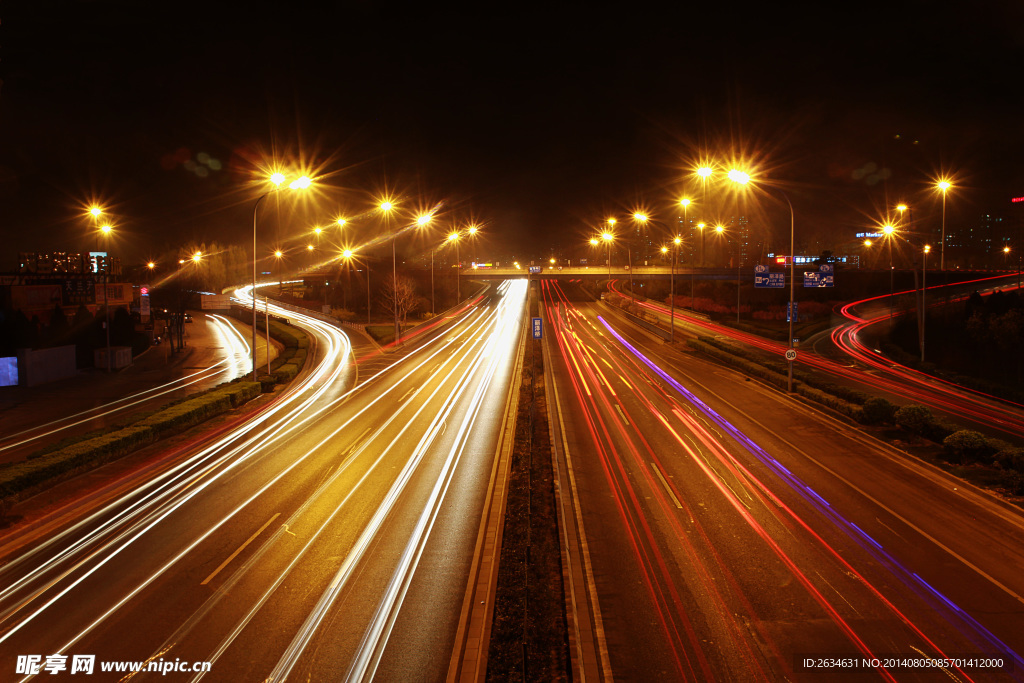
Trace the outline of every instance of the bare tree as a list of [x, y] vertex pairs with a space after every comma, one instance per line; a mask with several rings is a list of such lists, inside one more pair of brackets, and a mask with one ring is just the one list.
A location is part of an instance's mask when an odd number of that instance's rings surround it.
[[408, 314], [417, 309], [422, 302], [422, 298], [417, 295], [415, 283], [412, 278], [400, 274], [397, 279], [390, 275], [384, 281], [379, 298], [379, 301], [385, 310], [394, 318], [396, 310], [397, 316], [402, 326], [404, 326]]

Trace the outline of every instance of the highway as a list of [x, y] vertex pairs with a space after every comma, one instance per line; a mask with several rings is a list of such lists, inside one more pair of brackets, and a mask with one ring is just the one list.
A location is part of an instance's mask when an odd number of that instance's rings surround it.
[[522, 327], [526, 282], [498, 285], [412, 335], [387, 368], [361, 377], [346, 337], [335, 327], [291, 311], [277, 310], [314, 335], [309, 368], [279, 399], [228, 432], [197, 440], [164, 469], [129, 482], [99, 505], [68, 511], [44, 532], [0, 539], [0, 647], [6, 667], [19, 654], [95, 654], [97, 661], [210, 662], [211, 670], [186, 680], [383, 680], [443, 678], [448, 668]]
[[[798, 365], [833, 376], [840, 382], [887, 398], [898, 404], [915, 403], [929, 407], [935, 414], [944, 416], [965, 427], [977, 429], [1016, 443], [1024, 443], [1024, 406], [990, 396], [925, 374], [894, 362], [878, 351], [872, 341], [878, 334], [877, 329], [887, 323], [889, 315], [888, 294], [848, 304], [840, 310], [846, 321], [832, 329], [830, 335], [802, 346], [799, 351]], [[677, 308], [675, 320], [678, 328], [724, 337], [774, 356], [783, 356], [788, 345], [686, 315]], [[930, 306], [940, 306], [939, 299], [947, 296], [954, 302], [964, 299], [976, 289], [986, 296], [996, 289], [1016, 288], [1015, 275], [1001, 275], [971, 282], [929, 286]], [[636, 302], [638, 306], [668, 320], [670, 309], [663, 303], [649, 300]], [[911, 290], [895, 293], [897, 297], [915, 294]], [[610, 285], [611, 291], [619, 293], [614, 280]]]
[[[601, 679], [670, 680], [1012, 680], [1020, 675], [1024, 645], [1024, 518], [1016, 511], [932, 468], [908, 459], [808, 406], [727, 370], [683, 354], [632, 329], [609, 305], [586, 303], [570, 289], [548, 282], [543, 287], [548, 334], [545, 346], [561, 492], [572, 499], [569, 525], [581, 540], [570, 552], [582, 581], [571, 589], [586, 609], [575, 620], [579, 628], [591, 630]], [[1005, 669], [979, 668], [952, 656], [995, 654]], [[811, 670], [806, 664], [837, 661], [851, 669]]]

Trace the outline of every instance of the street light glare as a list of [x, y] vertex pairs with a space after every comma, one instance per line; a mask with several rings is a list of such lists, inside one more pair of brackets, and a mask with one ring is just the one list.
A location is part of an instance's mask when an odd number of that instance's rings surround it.
[[314, 230], [315, 234], [320, 235], [322, 231], [322, 228], [318, 226], [314, 228]]
[[602, 235], [602, 239], [607, 242], [609, 242], [613, 240], [614, 239], [614, 235], [612, 233], [608, 232], [604, 232]]
[[688, 207], [690, 205], [691, 201], [691, 200], [687, 198], [684, 198], [680, 200], [680, 204], [684, 207]]
[[278, 172], [279, 173], [273, 173], [268, 179], [276, 186], [280, 186], [284, 182], [286, 178], [283, 174]]
[[275, 257], [279, 258], [283, 256], [283, 252], [280, 250], [276, 250], [274, 253]]
[[674, 244], [679, 245], [682, 243], [682, 239], [680, 236], [676, 236], [673, 240]]
[[456, 241], [459, 239], [459, 235], [457, 232], [453, 232], [447, 237], [448, 241]]
[[703, 222], [699, 222], [697, 225], [698, 228], [702, 230], [706, 227], [706, 224]]
[[193, 262], [198, 262], [200, 261], [202, 257], [202, 253], [200, 251], [196, 251], [192, 258]]
[[306, 246], [308, 251], [313, 251], [314, 249], [314, 245], [310, 244]]
[[379, 207], [381, 210], [386, 212], [391, 210], [393, 207], [393, 203], [389, 201], [385, 201], [380, 203]]
[[642, 223], [647, 222], [648, 218], [645, 214], [641, 213], [634, 213], [633, 218], [637, 221]]
[[897, 205], [896, 208], [901, 213], [907, 210], [909, 207], [905, 204], [900, 203], [902, 204]]
[[306, 189], [310, 187], [312, 183], [311, 179], [306, 176], [302, 176], [292, 182], [289, 186], [292, 189]]
[[154, 269], [156, 264], [153, 262], [151, 261], [147, 263], [147, 267], [151, 270], [153, 270]]
[[951, 183], [947, 180], [941, 180], [936, 183], [936, 187], [941, 191], [945, 193], [949, 189], [952, 187]]
[[[870, 247], [872, 244], [872, 243], [870, 239], [866, 239], [864, 242], [864, 246], [866, 247]], [[926, 247], [926, 252], [928, 248], [929, 247]]]
[[698, 168], [696, 172], [698, 176], [699, 176], [703, 179], [707, 179], [713, 172], [711, 168], [706, 166], [703, 166]]
[[661, 253], [668, 253], [669, 250], [668, 247], [664, 246], [662, 246], [660, 250], [661, 250]]
[[730, 180], [739, 184], [747, 184], [750, 179], [749, 173], [744, 172], [737, 169], [731, 169], [728, 173], [728, 177]]
[[593, 246], [597, 246], [599, 243], [598, 239], [594, 238], [590, 238], [589, 243]]
[[894, 226], [890, 224], [887, 224], [882, 227], [883, 232], [887, 235], [888, 235], [892, 234], [895, 230]]
[[928, 254], [931, 250], [931, 246], [929, 245], [925, 245], [924, 248], [924, 253]]
[[607, 222], [610, 226], [614, 226], [616, 223], [617, 222], [615, 218], [609, 218], [608, 217]]
[[343, 218], [339, 218], [335, 221], [339, 227], [344, 227], [347, 221]]
[[720, 234], [724, 232], [725, 229], [723, 225], [718, 225], [715, 227], [715, 231]]
[[112, 226], [108, 224], [107, 224], [100, 227], [100, 231], [104, 233], [105, 235], [109, 235], [112, 231]]
[[89, 209], [89, 212], [92, 216], [97, 217], [103, 213], [103, 211], [99, 206], [94, 206]]
[[478, 230], [477, 226], [473, 225], [472, 225], [468, 227], [468, 233], [471, 235], [475, 235]]
[[416, 223], [420, 226], [424, 226], [430, 223], [433, 217], [429, 214], [424, 214], [417, 217]]

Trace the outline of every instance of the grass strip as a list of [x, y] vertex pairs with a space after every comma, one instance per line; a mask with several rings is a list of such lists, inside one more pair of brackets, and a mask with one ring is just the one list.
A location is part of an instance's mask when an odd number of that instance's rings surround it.
[[[549, 431], [548, 427], [542, 353], [528, 353], [522, 380], [508, 490], [494, 614], [488, 656], [486, 677], [488, 681], [565, 681], [571, 679], [559, 540]], [[532, 393], [529, 384], [531, 375], [535, 382]]]

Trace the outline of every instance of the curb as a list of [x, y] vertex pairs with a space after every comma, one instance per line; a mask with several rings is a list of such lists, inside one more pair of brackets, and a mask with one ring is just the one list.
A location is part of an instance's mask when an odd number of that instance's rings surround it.
[[527, 318], [521, 331], [518, 351], [501, 428], [501, 433], [484, 506], [453, 650], [446, 678], [447, 682], [462, 681], [481, 681], [485, 679], [489, 643], [492, 624], [507, 495], [507, 485], [514, 443], [518, 403], [525, 352]]

